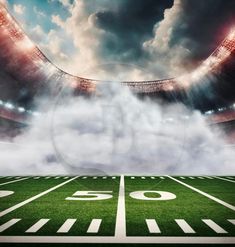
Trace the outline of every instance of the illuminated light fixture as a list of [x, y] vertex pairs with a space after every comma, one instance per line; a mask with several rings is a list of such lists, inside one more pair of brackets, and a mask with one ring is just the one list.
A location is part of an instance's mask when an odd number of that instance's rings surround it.
[[3, 101], [1, 99], [0, 101], [0, 105], [3, 105]]
[[212, 114], [214, 111], [212, 110], [208, 110], [210, 111], [206, 111], [205, 114], [208, 115]]
[[25, 108], [22, 107], [18, 107], [18, 111], [21, 112], [25, 112]]
[[233, 108], [235, 108], [235, 102], [233, 105]]
[[14, 109], [14, 106], [10, 103], [5, 103], [5, 107], [9, 109]]
[[235, 28], [233, 28], [229, 34], [227, 38], [230, 40], [231, 40], [235, 39]]
[[25, 37], [21, 40], [17, 42], [18, 47], [23, 50], [28, 50], [34, 48], [34, 44], [33, 43], [28, 37], [24, 36]]

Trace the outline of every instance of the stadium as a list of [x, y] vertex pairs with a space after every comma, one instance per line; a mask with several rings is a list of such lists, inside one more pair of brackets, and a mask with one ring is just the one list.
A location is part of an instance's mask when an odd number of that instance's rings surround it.
[[[149, 175], [129, 174], [122, 175], [118, 173], [82, 170], [77, 169], [75, 174], [72, 163], [68, 174], [52, 175], [25, 174], [13, 175], [0, 174], [0, 242], [2, 246], [63, 246], [69, 244], [83, 244], [89, 246], [93, 244], [135, 244], [141, 246], [146, 244], [178, 246], [235, 245], [235, 203], [234, 190], [235, 176], [230, 174], [216, 175], [201, 174], [195, 175], [175, 175], [153, 174]], [[45, 98], [48, 112], [54, 107], [56, 99], [63, 93], [76, 101], [82, 98], [88, 99], [101, 98], [103, 92], [99, 87], [113, 82], [74, 76], [58, 68], [37, 46], [27, 35], [5, 6], [0, 3], [0, 123], [1, 141], [5, 141], [17, 137], [34, 122], [41, 121], [41, 109], [38, 104], [38, 99]], [[235, 30], [231, 27], [230, 31], [213, 52], [191, 72], [175, 78], [140, 81], [117, 81], [120, 87], [128, 90], [141, 102], [147, 100], [154, 102], [160, 99], [163, 104], [182, 103], [188, 110], [199, 112], [209, 127], [222, 130], [228, 147], [233, 149], [235, 144], [235, 99], [234, 94]], [[167, 122], [175, 123], [174, 117], [168, 116]], [[184, 120], [190, 118], [190, 115], [180, 115]], [[210, 89], [214, 95], [205, 94]], [[65, 159], [61, 154], [60, 159]]]

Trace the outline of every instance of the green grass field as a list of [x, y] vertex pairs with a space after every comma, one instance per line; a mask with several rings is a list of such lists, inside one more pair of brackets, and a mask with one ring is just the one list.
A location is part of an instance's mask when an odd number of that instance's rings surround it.
[[66, 176], [30, 177], [21, 177], [0, 177], [0, 243], [32, 243], [36, 244], [45, 243], [49, 244], [56, 243], [98, 243], [173, 244], [235, 244], [235, 177], [205, 177], [155, 176], [149, 177], [145, 176], [139, 177], [124, 176], [102, 177], [70, 177]]

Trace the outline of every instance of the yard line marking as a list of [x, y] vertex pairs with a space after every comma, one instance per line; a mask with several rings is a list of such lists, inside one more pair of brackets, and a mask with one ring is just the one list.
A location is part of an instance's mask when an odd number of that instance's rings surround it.
[[136, 178], [132, 176], [131, 179], [135, 179]]
[[12, 219], [2, 225], [0, 227], [0, 232], [2, 232], [9, 228], [13, 225], [17, 223], [17, 222], [21, 220], [22, 219]]
[[195, 233], [195, 232], [189, 224], [183, 219], [175, 219], [175, 220], [178, 225], [183, 231], [185, 233]]
[[105, 177], [102, 177], [102, 179], [107, 179], [106, 175]]
[[53, 179], [59, 179], [61, 177], [58, 176]]
[[87, 233], [98, 233], [102, 220], [103, 219], [92, 219], [92, 220], [88, 228]]
[[35, 177], [32, 179], [39, 179], [41, 177]]
[[29, 233], [35, 233], [43, 227], [50, 219], [41, 219], [38, 221], [32, 226], [27, 230], [24, 232]]
[[204, 177], [197, 177], [200, 179], [204, 179]]
[[48, 179], [52, 177], [47, 176], [49, 177], [45, 177], [45, 179]]
[[116, 218], [115, 233], [115, 237], [119, 239], [126, 237], [126, 220], [125, 203], [125, 188], [124, 175], [121, 175], [120, 178], [119, 192], [118, 199], [117, 213]]
[[235, 179], [232, 177], [225, 177], [229, 179]]
[[226, 231], [221, 227], [213, 221], [209, 219], [202, 219], [203, 222], [208, 225], [211, 229], [217, 233], [229, 233]]
[[146, 179], [146, 178], [142, 176], [141, 179]]
[[16, 179], [20, 179], [22, 177], [18, 176], [16, 177], [14, 178]]
[[14, 183], [28, 179], [29, 179], [28, 176], [27, 178], [23, 178], [16, 180], [11, 181], [3, 183], [0, 184], [0, 187], [2, 185], [11, 184], [9, 183]]
[[188, 177], [191, 179], [196, 179], [193, 177]]
[[161, 233], [161, 232], [157, 223], [155, 219], [146, 219], [146, 223], [149, 231], [151, 233]]
[[45, 191], [30, 198], [15, 205], [1, 212], [0, 213], [0, 217], [1, 217], [21, 207], [41, 197], [62, 186], [74, 180], [80, 176], [76, 176], [71, 179], [57, 185]]
[[62, 179], [68, 179], [70, 177], [65, 177]]
[[185, 177], [180, 177], [181, 179], [185, 179]]
[[87, 177], [82, 177], [82, 179], [87, 179]]
[[158, 236], [142, 237], [127, 237], [120, 239], [110, 236], [103, 236], [105, 237], [96, 236], [92, 237], [88, 236], [0, 236], [0, 242], [3, 243], [64, 243], [105, 243], [119, 243], [117, 244], [124, 243], [128, 244], [134, 243], [139, 244], [143, 243], [144, 244], [148, 243], [157, 244], [216, 244], [235, 244], [235, 237], [204, 237], [197, 236], [177, 237], [178, 236], [172, 237], [162, 237]]
[[235, 220], [233, 219], [228, 219], [228, 221], [234, 225], [235, 225]]
[[151, 179], [155, 179], [155, 177], [151, 177]]
[[210, 179], [214, 179], [212, 177], [206, 176], [206, 178]]
[[93, 177], [93, 179], [97, 179], [97, 177]]
[[160, 177], [160, 179], [165, 179], [165, 177]]
[[116, 177], [112, 177], [112, 179], [116, 179]]
[[226, 181], [230, 182], [235, 183], [235, 181], [234, 180], [230, 180], [228, 179], [215, 176], [215, 178]]
[[181, 181], [168, 175], [167, 177], [168, 177], [177, 182], [200, 194], [203, 195], [208, 198], [228, 208], [234, 211], [235, 211], [235, 206], [234, 206], [219, 199], [206, 193], [207, 192], [204, 192], [196, 188]]
[[57, 233], [65, 233], [69, 232], [69, 231], [72, 227], [76, 221], [76, 219], [67, 219], [63, 224], [58, 230]]

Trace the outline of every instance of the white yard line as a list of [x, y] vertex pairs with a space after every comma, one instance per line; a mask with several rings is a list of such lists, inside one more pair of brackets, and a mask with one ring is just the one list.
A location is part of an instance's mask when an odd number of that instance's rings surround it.
[[226, 181], [230, 182], [235, 183], [235, 181], [234, 180], [230, 180], [228, 179], [215, 176], [215, 178]]
[[17, 222], [21, 220], [22, 219], [12, 219], [2, 225], [0, 227], [0, 232], [2, 232], [9, 228], [13, 225], [17, 223]]
[[149, 231], [149, 233], [161, 233], [161, 232], [157, 223], [155, 219], [146, 219], [146, 223]]
[[21, 181], [28, 179], [30, 178], [28, 176], [27, 178], [23, 178], [16, 180], [8, 181], [10, 182], [1, 183], [0, 186], [13, 183]]
[[222, 233], [227, 233], [227, 231], [226, 231], [221, 227], [213, 221], [209, 219], [203, 219], [202, 221], [214, 231], [217, 233], [221, 234]]
[[235, 219], [228, 219], [228, 221], [234, 225], [235, 225]]
[[175, 220], [178, 225], [182, 230], [184, 233], [195, 233], [195, 232], [189, 224], [183, 219], [175, 219]]
[[166, 176], [173, 180], [177, 182], [194, 191], [214, 201], [234, 211], [235, 211], [235, 206], [232, 205], [221, 200], [198, 189], [179, 180], [170, 176]]
[[103, 219], [92, 219], [92, 220], [88, 228], [87, 233], [98, 233], [102, 220]]
[[72, 227], [76, 221], [76, 219], [67, 219], [62, 226], [58, 229], [57, 233], [65, 233], [69, 232], [69, 231]]
[[126, 237], [126, 220], [125, 203], [125, 188], [124, 175], [121, 175], [120, 178], [119, 192], [118, 199], [117, 213], [116, 217], [115, 234], [115, 238], [117, 239], [121, 239]]
[[43, 227], [50, 219], [41, 219], [38, 221], [32, 226], [27, 230], [24, 232], [29, 233], [35, 233]]
[[235, 237], [177, 237], [152, 237], [154, 236], [146, 237], [125, 237], [120, 239], [115, 237], [111, 237], [87, 236], [47, 236], [0, 236], [0, 242], [3, 243], [96, 243], [94, 244], [101, 243], [138, 243], [151, 244], [149, 243], [158, 244], [215, 244], [235, 244]]
[[21, 207], [41, 197], [51, 192], [52, 191], [53, 191], [70, 182], [76, 179], [77, 178], [79, 177], [77, 176], [73, 178], [57, 185], [45, 191], [30, 198], [11, 207], [1, 212], [0, 213], [0, 217], [1, 217]]

